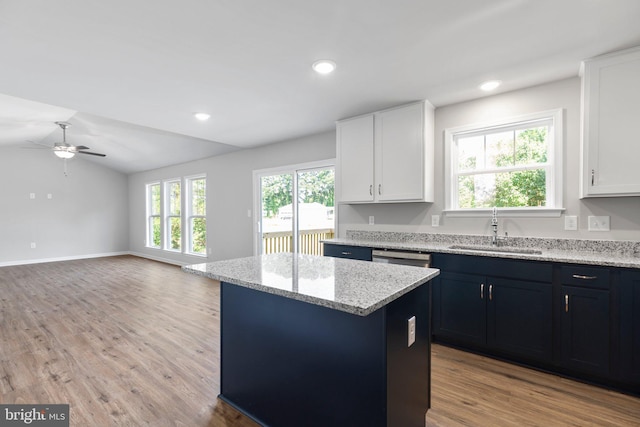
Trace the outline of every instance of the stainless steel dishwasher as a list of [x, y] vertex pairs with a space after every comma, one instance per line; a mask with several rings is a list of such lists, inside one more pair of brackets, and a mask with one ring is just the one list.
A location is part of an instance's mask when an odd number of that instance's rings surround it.
[[381, 263], [398, 264], [422, 267], [430, 267], [430, 254], [417, 251], [415, 251], [380, 250], [376, 249], [372, 251], [372, 261]]

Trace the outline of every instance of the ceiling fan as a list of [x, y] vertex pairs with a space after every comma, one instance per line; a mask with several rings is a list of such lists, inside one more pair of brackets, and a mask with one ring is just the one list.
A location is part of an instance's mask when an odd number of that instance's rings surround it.
[[55, 155], [60, 158], [65, 159], [69, 159], [75, 156], [75, 154], [84, 154], [97, 156], [101, 157], [105, 157], [105, 154], [86, 151], [91, 148], [82, 145], [76, 146], [70, 144], [66, 142], [66, 129], [72, 125], [67, 122], [54, 122], [59, 126], [60, 126], [63, 132], [63, 142], [56, 142], [52, 148]]

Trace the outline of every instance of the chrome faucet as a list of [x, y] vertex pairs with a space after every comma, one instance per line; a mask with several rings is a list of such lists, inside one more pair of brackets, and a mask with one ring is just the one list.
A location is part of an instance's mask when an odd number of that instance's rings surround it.
[[508, 240], [508, 234], [506, 231], [504, 237], [498, 237], [498, 224], [497, 211], [497, 207], [493, 207], [492, 214], [491, 224], [493, 231], [491, 246], [499, 246], [501, 242], [505, 242], [505, 245]]

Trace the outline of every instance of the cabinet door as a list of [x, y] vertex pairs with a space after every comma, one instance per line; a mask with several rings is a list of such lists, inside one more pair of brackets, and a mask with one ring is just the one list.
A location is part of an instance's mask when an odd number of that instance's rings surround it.
[[487, 334], [488, 345], [496, 350], [520, 356], [524, 358], [550, 362], [552, 358], [552, 288], [551, 284], [494, 278], [488, 277], [487, 282], [488, 319]]
[[621, 380], [636, 384], [636, 389], [640, 391], [640, 272], [634, 271], [625, 271], [621, 273], [620, 296], [620, 332]]
[[345, 245], [340, 245], [334, 244], [324, 243], [324, 256], [327, 256], [352, 259], [368, 261], [372, 261], [372, 249], [368, 247], [364, 247]]
[[406, 106], [380, 112], [375, 115], [376, 151], [376, 167], [375, 171], [376, 181], [375, 196], [378, 201], [415, 201], [424, 199], [425, 179], [425, 150], [424, 103], [417, 103]]
[[337, 145], [339, 202], [373, 202], [374, 196], [374, 115], [368, 115], [346, 120], [337, 123], [336, 128]]
[[561, 286], [562, 296], [562, 312], [561, 317], [562, 345], [561, 358], [563, 366], [572, 369], [596, 375], [605, 376], [609, 374], [610, 336], [609, 321], [610, 323], [609, 291], [568, 286]]
[[482, 276], [442, 272], [433, 283], [434, 336], [439, 337], [450, 338], [460, 344], [469, 344], [484, 345], [486, 341], [486, 286]]
[[582, 197], [595, 196], [621, 196], [640, 195], [640, 170], [637, 166], [637, 160], [640, 150], [637, 139], [637, 123], [640, 113], [640, 49], [636, 48], [586, 61], [583, 65], [583, 142]]

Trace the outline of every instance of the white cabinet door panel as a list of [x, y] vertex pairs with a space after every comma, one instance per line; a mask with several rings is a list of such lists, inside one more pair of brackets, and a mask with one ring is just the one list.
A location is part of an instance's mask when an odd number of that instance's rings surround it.
[[340, 202], [372, 202], [374, 197], [374, 117], [373, 114], [342, 121], [337, 123], [337, 145], [339, 198]]

